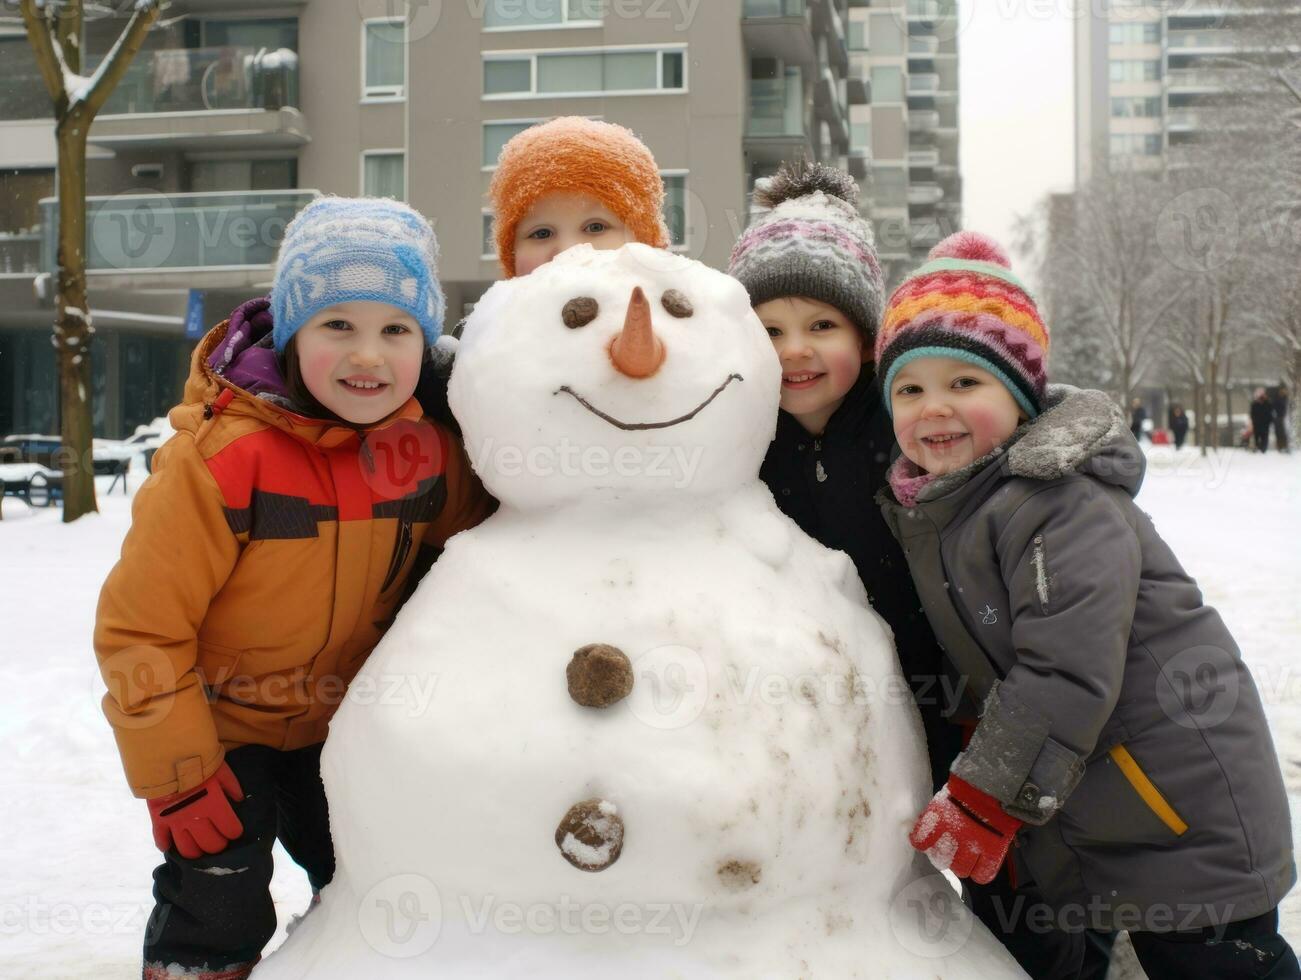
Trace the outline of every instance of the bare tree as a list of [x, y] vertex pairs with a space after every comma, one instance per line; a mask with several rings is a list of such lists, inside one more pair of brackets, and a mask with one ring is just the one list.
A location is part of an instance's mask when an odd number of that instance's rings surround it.
[[97, 510], [92, 464], [91, 347], [94, 331], [88, 311], [85, 268], [86, 218], [86, 145], [90, 126], [130, 64], [159, 13], [159, 0], [129, 0], [130, 18], [116, 42], [90, 78], [83, 76], [81, 42], [84, 14], [82, 0], [21, 0], [20, 9], [41, 75], [53, 103], [57, 149], [58, 228], [56, 306], [53, 341], [58, 362], [62, 445], [65, 459], [72, 460], [63, 477], [63, 521], [68, 522]]

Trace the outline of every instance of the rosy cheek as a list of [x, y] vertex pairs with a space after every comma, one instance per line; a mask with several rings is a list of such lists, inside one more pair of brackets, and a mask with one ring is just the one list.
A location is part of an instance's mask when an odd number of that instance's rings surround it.
[[860, 354], [856, 351], [838, 351], [833, 354], [824, 355], [824, 363], [833, 386], [847, 390], [854, 384], [862, 370], [862, 363]]
[[963, 420], [980, 455], [1006, 440], [1014, 428], [1008, 429], [1006, 414], [991, 409], [975, 406], [963, 411]]
[[337, 362], [337, 358], [327, 350], [314, 352], [300, 358], [300, 372], [309, 389], [316, 393], [330, 385]]

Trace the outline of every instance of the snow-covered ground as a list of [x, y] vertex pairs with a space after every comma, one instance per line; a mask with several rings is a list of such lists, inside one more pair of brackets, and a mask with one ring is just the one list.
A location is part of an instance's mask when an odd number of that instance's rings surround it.
[[[6, 978], [138, 977], [141, 934], [152, 905], [150, 871], [157, 861], [144, 805], [127, 792], [109, 728], [98, 707], [103, 691], [90, 643], [98, 586], [114, 562], [129, 520], [129, 497], [100, 495], [101, 514], [64, 527], [55, 508], [35, 512], [11, 497], [4, 502], [0, 533], [0, 867], [0, 972]], [[1301, 812], [1301, 668], [1294, 659], [1301, 636], [1301, 609], [1294, 587], [1301, 576], [1301, 458], [1227, 451], [1208, 458], [1163, 447], [1150, 450], [1148, 479], [1138, 500], [1233, 629], [1262, 691], [1295, 812]], [[282, 926], [272, 945], [281, 942], [286, 921], [306, 906], [310, 893], [303, 875], [277, 846], [273, 892]], [[1301, 942], [1301, 892], [1283, 902], [1284, 934], [1296, 945]]]

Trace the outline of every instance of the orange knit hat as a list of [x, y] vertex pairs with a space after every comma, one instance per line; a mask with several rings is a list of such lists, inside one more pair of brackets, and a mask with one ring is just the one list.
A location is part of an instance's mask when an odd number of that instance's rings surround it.
[[495, 216], [494, 233], [498, 256], [507, 278], [515, 277], [514, 243], [517, 226], [539, 199], [554, 191], [586, 194], [608, 207], [625, 225], [639, 243], [666, 249], [671, 241], [662, 213], [664, 194], [662, 179], [650, 150], [628, 129], [619, 125], [571, 116], [536, 125], [514, 136], [502, 149], [489, 191]]

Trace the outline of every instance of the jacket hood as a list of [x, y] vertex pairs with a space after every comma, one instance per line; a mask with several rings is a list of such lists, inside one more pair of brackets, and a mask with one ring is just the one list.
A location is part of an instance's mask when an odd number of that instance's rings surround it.
[[212, 371], [253, 396], [266, 399], [291, 408], [279, 357], [273, 347], [273, 320], [269, 296], [246, 301], [232, 312], [226, 334], [210, 355], [207, 362]]
[[1142, 483], [1146, 460], [1120, 409], [1108, 395], [1100, 391], [1079, 389], [1068, 385], [1051, 385], [1048, 389], [1044, 414], [1024, 427], [1024, 434], [1006, 450], [1006, 469], [1012, 475], [1047, 481], [1078, 471], [1124, 489], [1132, 496], [1136, 495]]

